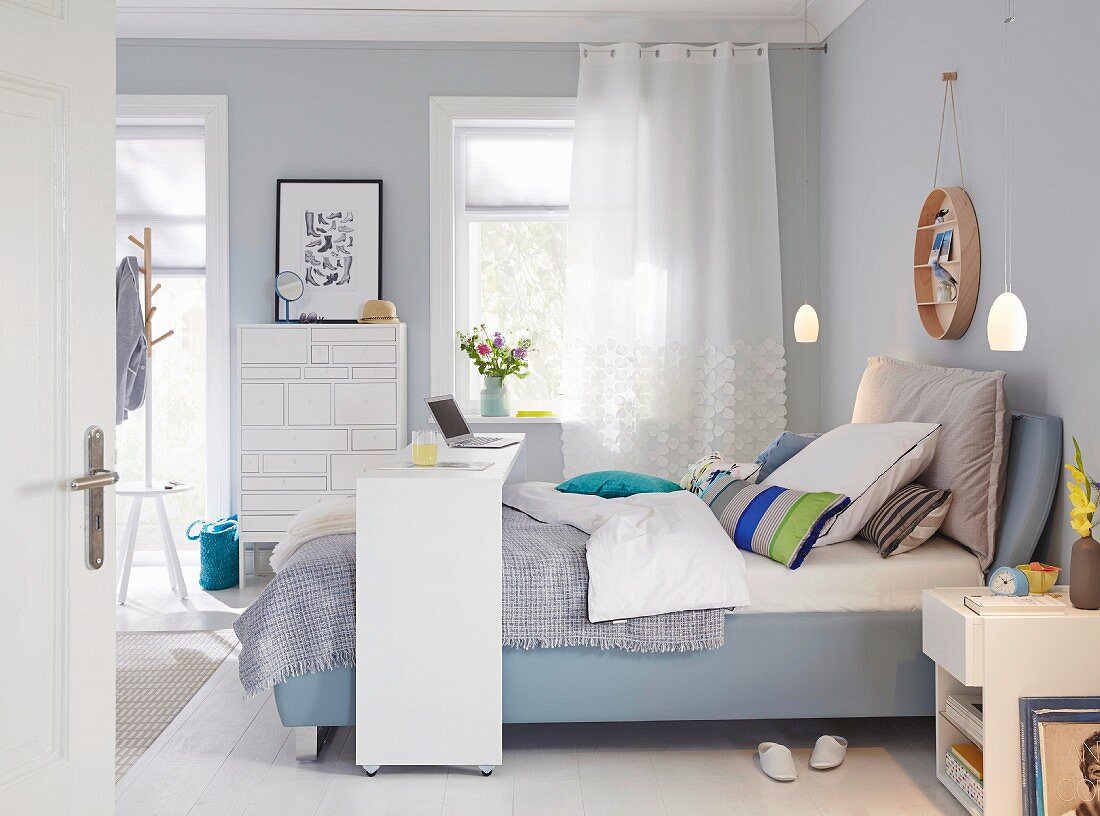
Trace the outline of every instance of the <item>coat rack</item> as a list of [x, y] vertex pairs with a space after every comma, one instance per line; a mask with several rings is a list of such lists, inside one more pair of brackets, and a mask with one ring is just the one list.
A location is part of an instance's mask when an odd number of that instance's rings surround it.
[[143, 251], [143, 263], [138, 267], [143, 279], [144, 331], [147, 345], [146, 390], [144, 404], [145, 430], [145, 486], [152, 489], [153, 459], [152, 366], [153, 349], [155, 345], [173, 335], [175, 331], [171, 329], [153, 340], [153, 318], [157, 309], [152, 303], [152, 298], [161, 287], [160, 283], [153, 285], [152, 258], [152, 229], [146, 226], [143, 231], [143, 240], [139, 240], [133, 235], [128, 235], [128, 240]]
[[153, 435], [152, 364], [153, 350], [156, 345], [174, 334], [174, 330], [170, 330], [153, 339], [153, 319], [157, 310], [151, 301], [162, 285], [153, 283], [152, 248], [152, 230], [146, 226], [141, 240], [130, 234], [128, 240], [143, 251], [143, 260], [139, 270], [143, 279], [144, 333], [147, 345], [146, 352], [147, 357], [144, 404], [145, 434], [145, 475], [143, 484], [138, 482], [120, 484], [116, 489], [116, 495], [133, 497], [123, 543], [122, 566], [118, 588], [118, 604], [125, 603], [143, 501], [151, 498], [158, 517], [170, 587], [181, 599], [187, 598], [187, 590], [164, 502], [165, 495], [189, 491], [194, 486], [181, 482], [153, 483]]

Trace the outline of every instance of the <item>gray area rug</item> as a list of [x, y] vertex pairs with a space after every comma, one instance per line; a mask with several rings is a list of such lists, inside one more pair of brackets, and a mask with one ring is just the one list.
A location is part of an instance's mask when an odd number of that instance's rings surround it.
[[214, 631], [145, 632], [141, 631], [118, 632], [116, 636], [116, 782], [126, 773], [194, 696], [239, 642], [231, 629]]

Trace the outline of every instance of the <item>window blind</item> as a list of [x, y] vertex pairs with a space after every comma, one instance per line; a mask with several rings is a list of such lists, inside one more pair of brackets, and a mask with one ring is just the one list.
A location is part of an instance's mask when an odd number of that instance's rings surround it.
[[572, 131], [568, 129], [553, 130], [516, 128], [511, 130], [470, 128], [464, 131], [461, 139], [464, 167], [464, 205], [467, 212], [485, 212], [507, 210], [538, 210], [568, 212], [572, 150]]
[[181, 273], [204, 274], [206, 261], [206, 227], [205, 141], [202, 127], [135, 126], [118, 128], [116, 132], [116, 260], [140, 253], [126, 238], [130, 233], [140, 238], [144, 227], [151, 227], [153, 231], [154, 271], [158, 273]]

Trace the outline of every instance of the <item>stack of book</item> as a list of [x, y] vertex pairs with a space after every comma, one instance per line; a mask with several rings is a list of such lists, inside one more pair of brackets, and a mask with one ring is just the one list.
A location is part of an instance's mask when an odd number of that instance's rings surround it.
[[982, 752], [976, 745], [969, 743], [959, 743], [951, 746], [945, 757], [945, 768], [947, 776], [972, 800], [976, 807], [984, 809], [983, 769]]
[[947, 696], [944, 716], [969, 739], [979, 746], [984, 745], [984, 734], [982, 704], [982, 696], [978, 694], [959, 694]]

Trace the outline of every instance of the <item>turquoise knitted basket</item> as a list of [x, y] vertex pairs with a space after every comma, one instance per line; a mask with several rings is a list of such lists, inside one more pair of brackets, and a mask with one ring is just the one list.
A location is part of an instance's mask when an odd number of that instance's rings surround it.
[[[199, 586], [205, 590], [219, 590], [237, 585], [239, 581], [238, 568], [238, 517], [235, 515], [209, 524], [200, 519], [191, 523], [187, 529], [186, 535], [189, 540], [200, 542], [200, 567]], [[197, 525], [201, 525], [199, 534], [192, 536], [192, 531]]]

